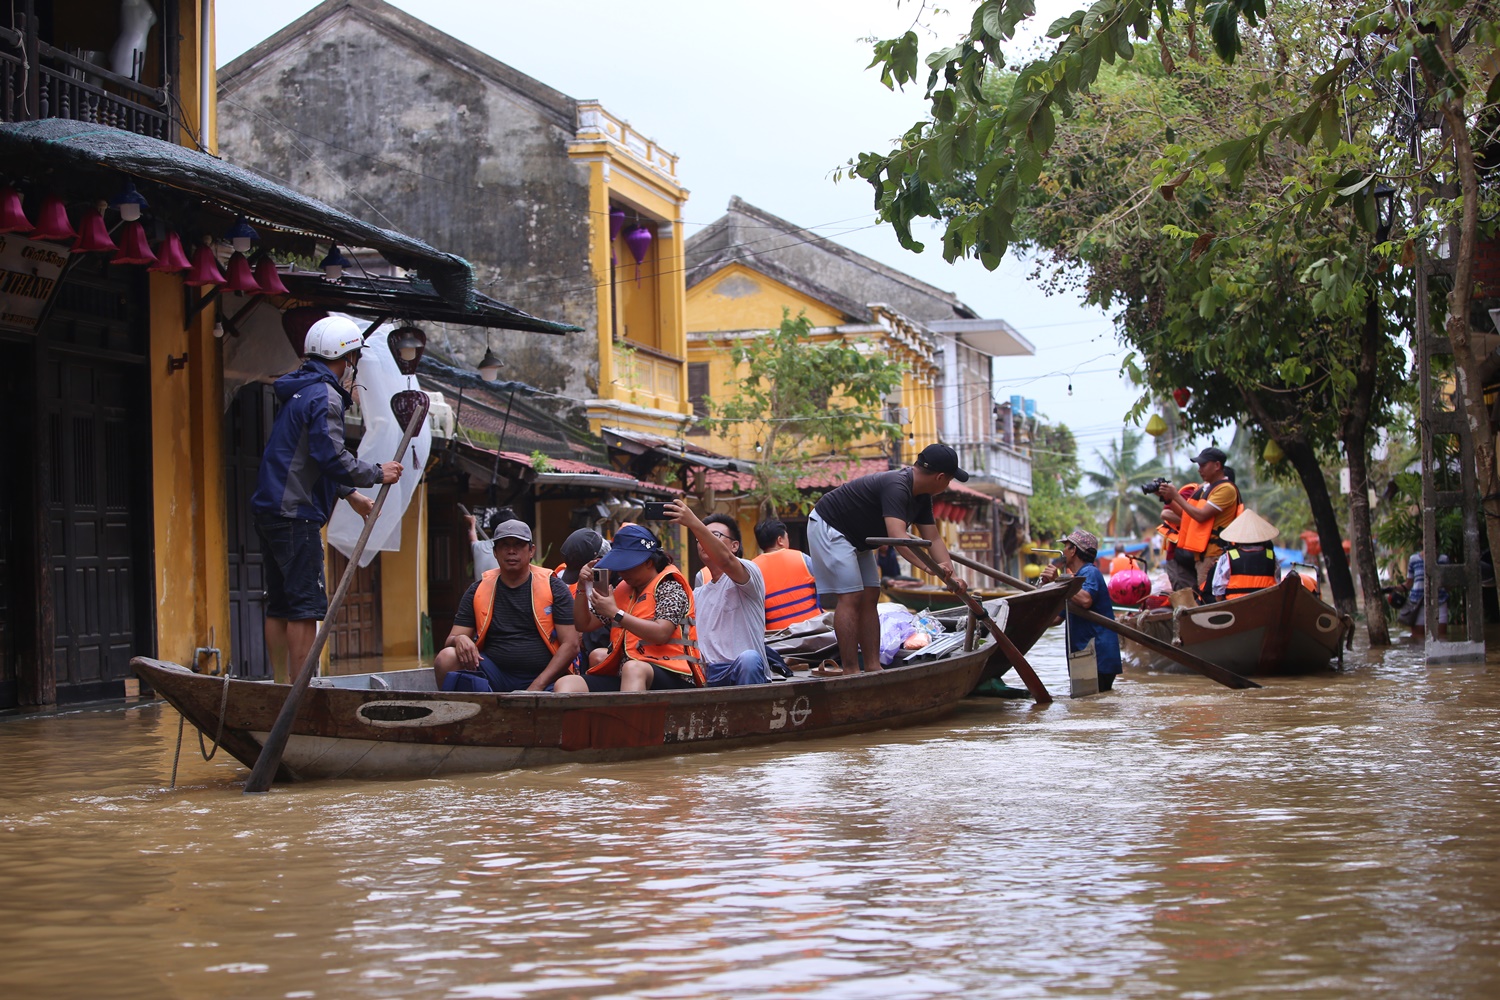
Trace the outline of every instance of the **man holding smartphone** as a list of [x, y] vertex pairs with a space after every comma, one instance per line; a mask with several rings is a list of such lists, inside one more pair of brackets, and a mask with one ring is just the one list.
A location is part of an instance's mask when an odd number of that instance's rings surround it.
[[765, 623], [765, 583], [759, 567], [741, 557], [741, 532], [736, 520], [724, 514], [712, 514], [701, 520], [681, 498], [666, 504], [667, 519], [688, 528], [697, 542], [699, 555], [705, 566], [694, 585], [698, 625], [698, 645], [704, 661], [708, 687], [763, 683], [770, 680], [764, 639]]

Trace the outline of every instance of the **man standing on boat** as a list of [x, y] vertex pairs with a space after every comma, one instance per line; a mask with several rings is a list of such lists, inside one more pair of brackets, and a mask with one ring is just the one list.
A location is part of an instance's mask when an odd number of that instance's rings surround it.
[[[1112, 601], [1103, 575], [1096, 565], [1098, 541], [1092, 533], [1079, 529], [1063, 538], [1062, 545], [1067, 570], [1072, 575], [1081, 577], [1085, 584], [1070, 598], [1066, 609], [1070, 655], [1080, 653], [1093, 641], [1099, 691], [1110, 691], [1115, 679], [1122, 671], [1119, 637], [1112, 631], [1074, 614], [1072, 609], [1088, 610], [1113, 620], [1115, 616]], [[1060, 574], [1056, 564], [1049, 564], [1042, 569], [1040, 580], [1044, 585], [1056, 580]], [[1054, 624], [1063, 622], [1061, 615]]]
[[280, 405], [260, 464], [257, 485], [251, 503], [265, 564], [266, 592], [265, 638], [275, 677], [294, 681], [315, 641], [318, 621], [326, 614], [328, 602], [324, 577], [324, 545], [321, 532], [341, 496], [363, 517], [369, 516], [374, 502], [354, 489], [398, 481], [403, 468], [400, 462], [363, 463], [345, 447], [344, 410], [353, 400], [343, 381], [352, 382], [363, 340], [359, 327], [346, 317], [330, 316], [313, 323], [306, 333], [303, 366], [277, 380], [274, 387]]
[[485, 572], [461, 597], [447, 642], [434, 659], [434, 672], [439, 689], [489, 690], [503, 693], [521, 690], [543, 691], [568, 670], [578, 653], [579, 639], [574, 623], [572, 595], [561, 578], [545, 568], [530, 564], [536, 550], [529, 525], [512, 518], [495, 527], [494, 550], [499, 567]]
[[833, 622], [843, 673], [880, 670], [879, 651], [880, 628], [878, 612], [880, 581], [874, 549], [865, 543], [868, 537], [905, 537], [912, 526], [931, 543], [930, 555], [951, 576], [954, 567], [933, 519], [932, 497], [947, 490], [953, 481], [966, 482], [970, 475], [959, 467], [955, 451], [945, 444], [932, 444], [921, 452], [914, 467], [862, 476], [823, 495], [808, 520], [808, 539], [818, 594], [838, 595]]
[[[1164, 504], [1163, 521], [1177, 528], [1176, 546], [1179, 557], [1191, 558], [1194, 572], [1192, 585], [1201, 593], [1207, 593], [1211, 573], [1222, 551], [1217, 535], [1238, 516], [1240, 503], [1238, 491], [1225, 469], [1227, 454], [1217, 447], [1208, 447], [1192, 460], [1198, 467], [1203, 486], [1196, 491], [1194, 499], [1185, 498], [1172, 483], [1163, 483], [1157, 491]], [[1174, 586], [1188, 581], [1173, 579]]]

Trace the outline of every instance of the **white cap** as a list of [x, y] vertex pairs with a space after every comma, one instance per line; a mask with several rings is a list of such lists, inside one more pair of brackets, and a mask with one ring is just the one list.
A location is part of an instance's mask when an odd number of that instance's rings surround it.
[[309, 329], [305, 339], [304, 354], [330, 360], [336, 360], [363, 349], [362, 330], [352, 321], [342, 316], [329, 316], [315, 322]]

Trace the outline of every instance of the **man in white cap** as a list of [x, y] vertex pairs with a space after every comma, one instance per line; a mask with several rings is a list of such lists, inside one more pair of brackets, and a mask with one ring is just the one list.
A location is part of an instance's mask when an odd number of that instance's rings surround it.
[[331, 516], [334, 503], [342, 496], [363, 518], [371, 512], [374, 501], [354, 489], [398, 481], [404, 467], [395, 461], [374, 465], [361, 461], [345, 447], [344, 410], [353, 400], [342, 383], [354, 367], [364, 342], [359, 327], [346, 317], [330, 316], [313, 323], [306, 334], [304, 364], [297, 370], [277, 380], [274, 387], [280, 404], [261, 462], [251, 505], [265, 563], [266, 601], [265, 638], [276, 678], [295, 680], [316, 638], [317, 623], [327, 612], [322, 529]]
[[499, 567], [485, 572], [464, 594], [453, 617], [454, 624], [447, 641], [434, 660], [434, 675], [440, 690], [496, 691], [545, 690], [568, 670], [577, 655], [579, 640], [574, 623], [573, 598], [562, 579], [543, 567], [532, 565], [535, 548], [530, 526], [516, 518], [499, 523], [494, 532], [494, 551]]

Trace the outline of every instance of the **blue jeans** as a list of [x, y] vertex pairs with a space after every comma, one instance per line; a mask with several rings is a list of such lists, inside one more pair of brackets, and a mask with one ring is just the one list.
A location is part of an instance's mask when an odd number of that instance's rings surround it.
[[708, 664], [705, 671], [708, 686], [732, 686], [765, 683], [770, 680], [767, 666], [760, 650], [746, 650], [732, 661]]

